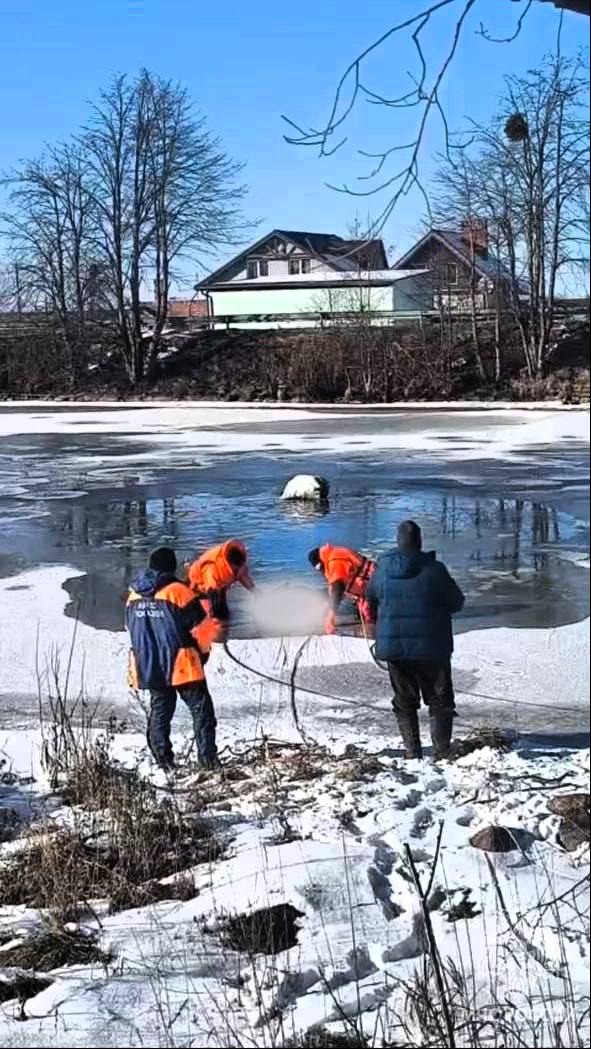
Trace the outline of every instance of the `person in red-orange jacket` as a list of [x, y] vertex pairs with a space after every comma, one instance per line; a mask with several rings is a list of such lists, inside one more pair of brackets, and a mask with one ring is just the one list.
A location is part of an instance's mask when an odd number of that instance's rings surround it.
[[328, 585], [330, 609], [325, 625], [325, 633], [330, 634], [337, 634], [337, 614], [342, 601], [347, 598], [355, 603], [361, 620], [367, 627], [374, 622], [366, 597], [367, 587], [376, 567], [374, 562], [350, 548], [327, 545], [310, 551], [309, 561], [316, 570], [323, 573]]
[[201, 599], [205, 611], [221, 621], [228, 622], [230, 615], [227, 600], [227, 593], [230, 587], [238, 583], [251, 592], [256, 588], [248, 569], [248, 552], [244, 543], [236, 539], [232, 539], [207, 551], [189, 567], [189, 582], [192, 589]]

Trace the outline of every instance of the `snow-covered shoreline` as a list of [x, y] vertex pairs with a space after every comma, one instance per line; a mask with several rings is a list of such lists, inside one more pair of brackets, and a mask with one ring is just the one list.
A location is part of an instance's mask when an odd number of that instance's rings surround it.
[[574, 412], [585, 410], [585, 406], [565, 404], [556, 400], [538, 401], [506, 401], [498, 400], [414, 401], [348, 403], [292, 401], [287, 402], [269, 401], [229, 401], [178, 399], [108, 400], [15, 400], [0, 401], [0, 411], [17, 407], [27, 410], [42, 408], [64, 409], [69, 408], [83, 409], [135, 408], [188, 407], [250, 410], [269, 409], [283, 413], [300, 409], [348, 413], [361, 413], [369, 411], [432, 411], [436, 410], [487, 411], [501, 410]]

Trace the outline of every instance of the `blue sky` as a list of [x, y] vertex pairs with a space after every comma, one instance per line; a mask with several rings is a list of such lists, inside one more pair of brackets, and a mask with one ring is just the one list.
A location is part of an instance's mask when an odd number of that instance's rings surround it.
[[[273, 227], [343, 232], [358, 212], [360, 217], [380, 211], [379, 200], [355, 200], [325, 188], [325, 181], [352, 181], [367, 169], [356, 149], [378, 149], [409, 138], [409, 115], [360, 104], [350, 124], [350, 143], [332, 159], [320, 161], [315, 150], [291, 147], [283, 141], [282, 112], [307, 125], [319, 124], [326, 116], [337, 79], [347, 62], [394, 21], [423, 9], [426, 0], [298, 0], [289, 4], [270, 0], [223, 0], [219, 3], [191, 0], [0, 0], [0, 171], [41, 150], [44, 142], [63, 138], [83, 122], [87, 104], [117, 71], [133, 73], [143, 66], [184, 83], [231, 155], [246, 162], [247, 216], [261, 221], [260, 232]], [[479, 0], [442, 97], [452, 126], [458, 127], [469, 116], [483, 121], [493, 114], [506, 72], [522, 73], [538, 63], [555, 44], [558, 15], [551, 5], [535, 4], [525, 32], [511, 46], [489, 44], [476, 34], [483, 17], [494, 35], [507, 36], [521, 6], [504, 0]], [[368, 85], [394, 93], [407, 84], [407, 71], [417, 67], [408, 36], [388, 43], [368, 65]], [[419, 229], [424, 206], [418, 196], [405, 200], [384, 231], [385, 242], [401, 252]], [[449, 16], [444, 12], [425, 39], [431, 61], [436, 62], [463, 0], [458, 0]], [[564, 51], [575, 52], [588, 38], [588, 21], [568, 14], [564, 29]], [[425, 144], [424, 172], [428, 175], [430, 160], [441, 146], [440, 130], [432, 127]]]

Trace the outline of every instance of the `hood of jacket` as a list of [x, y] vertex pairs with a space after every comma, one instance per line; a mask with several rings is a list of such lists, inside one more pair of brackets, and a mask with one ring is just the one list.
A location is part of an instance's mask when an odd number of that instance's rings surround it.
[[161, 572], [151, 569], [146, 569], [137, 576], [131, 585], [132, 590], [144, 597], [151, 597], [160, 590], [175, 581], [175, 575], [170, 573]]
[[409, 579], [416, 578], [427, 565], [431, 564], [436, 560], [436, 556], [435, 552], [419, 552], [407, 553], [395, 550], [382, 558], [382, 565], [389, 577], [399, 579]]

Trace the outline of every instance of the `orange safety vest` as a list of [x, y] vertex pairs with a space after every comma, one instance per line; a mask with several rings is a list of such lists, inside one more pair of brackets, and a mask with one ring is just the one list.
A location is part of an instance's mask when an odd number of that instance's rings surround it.
[[344, 584], [346, 595], [350, 598], [357, 601], [363, 599], [369, 582], [375, 570], [375, 562], [348, 548], [326, 545], [320, 549], [320, 557], [326, 579], [329, 586], [338, 583]]
[[245, 563], [241, 569], [237, 569], [228, 561], [228, 555], [231, 550], [238, 549], [246, 556], [247, 550], [245, 544], [238, 540], [233, 539], [209, 550], [191, 565], [189, 569], [189, 582], [195, 593], [205, 595], [211, 591], [223, 590], [236, 583], [241, 583], [249, 588], [252, 583]]
[[[139, 580], [139, 589], [130, 589], [126, 618], [131, 644], [129, 667], [129, 685], [134, 689], [158, 689], [188, 685], [205, 680], [202, 656], [206, 655], [215, 637], [212, 629], [217, 625], [206, 618], [199, 601], [187, 585], [175, 579], [167, 578], [161, 586], [155, 573], [145, 573], [146, 586]], [[155, 586], [149, 587], [151, 574], [155, 579]]]

